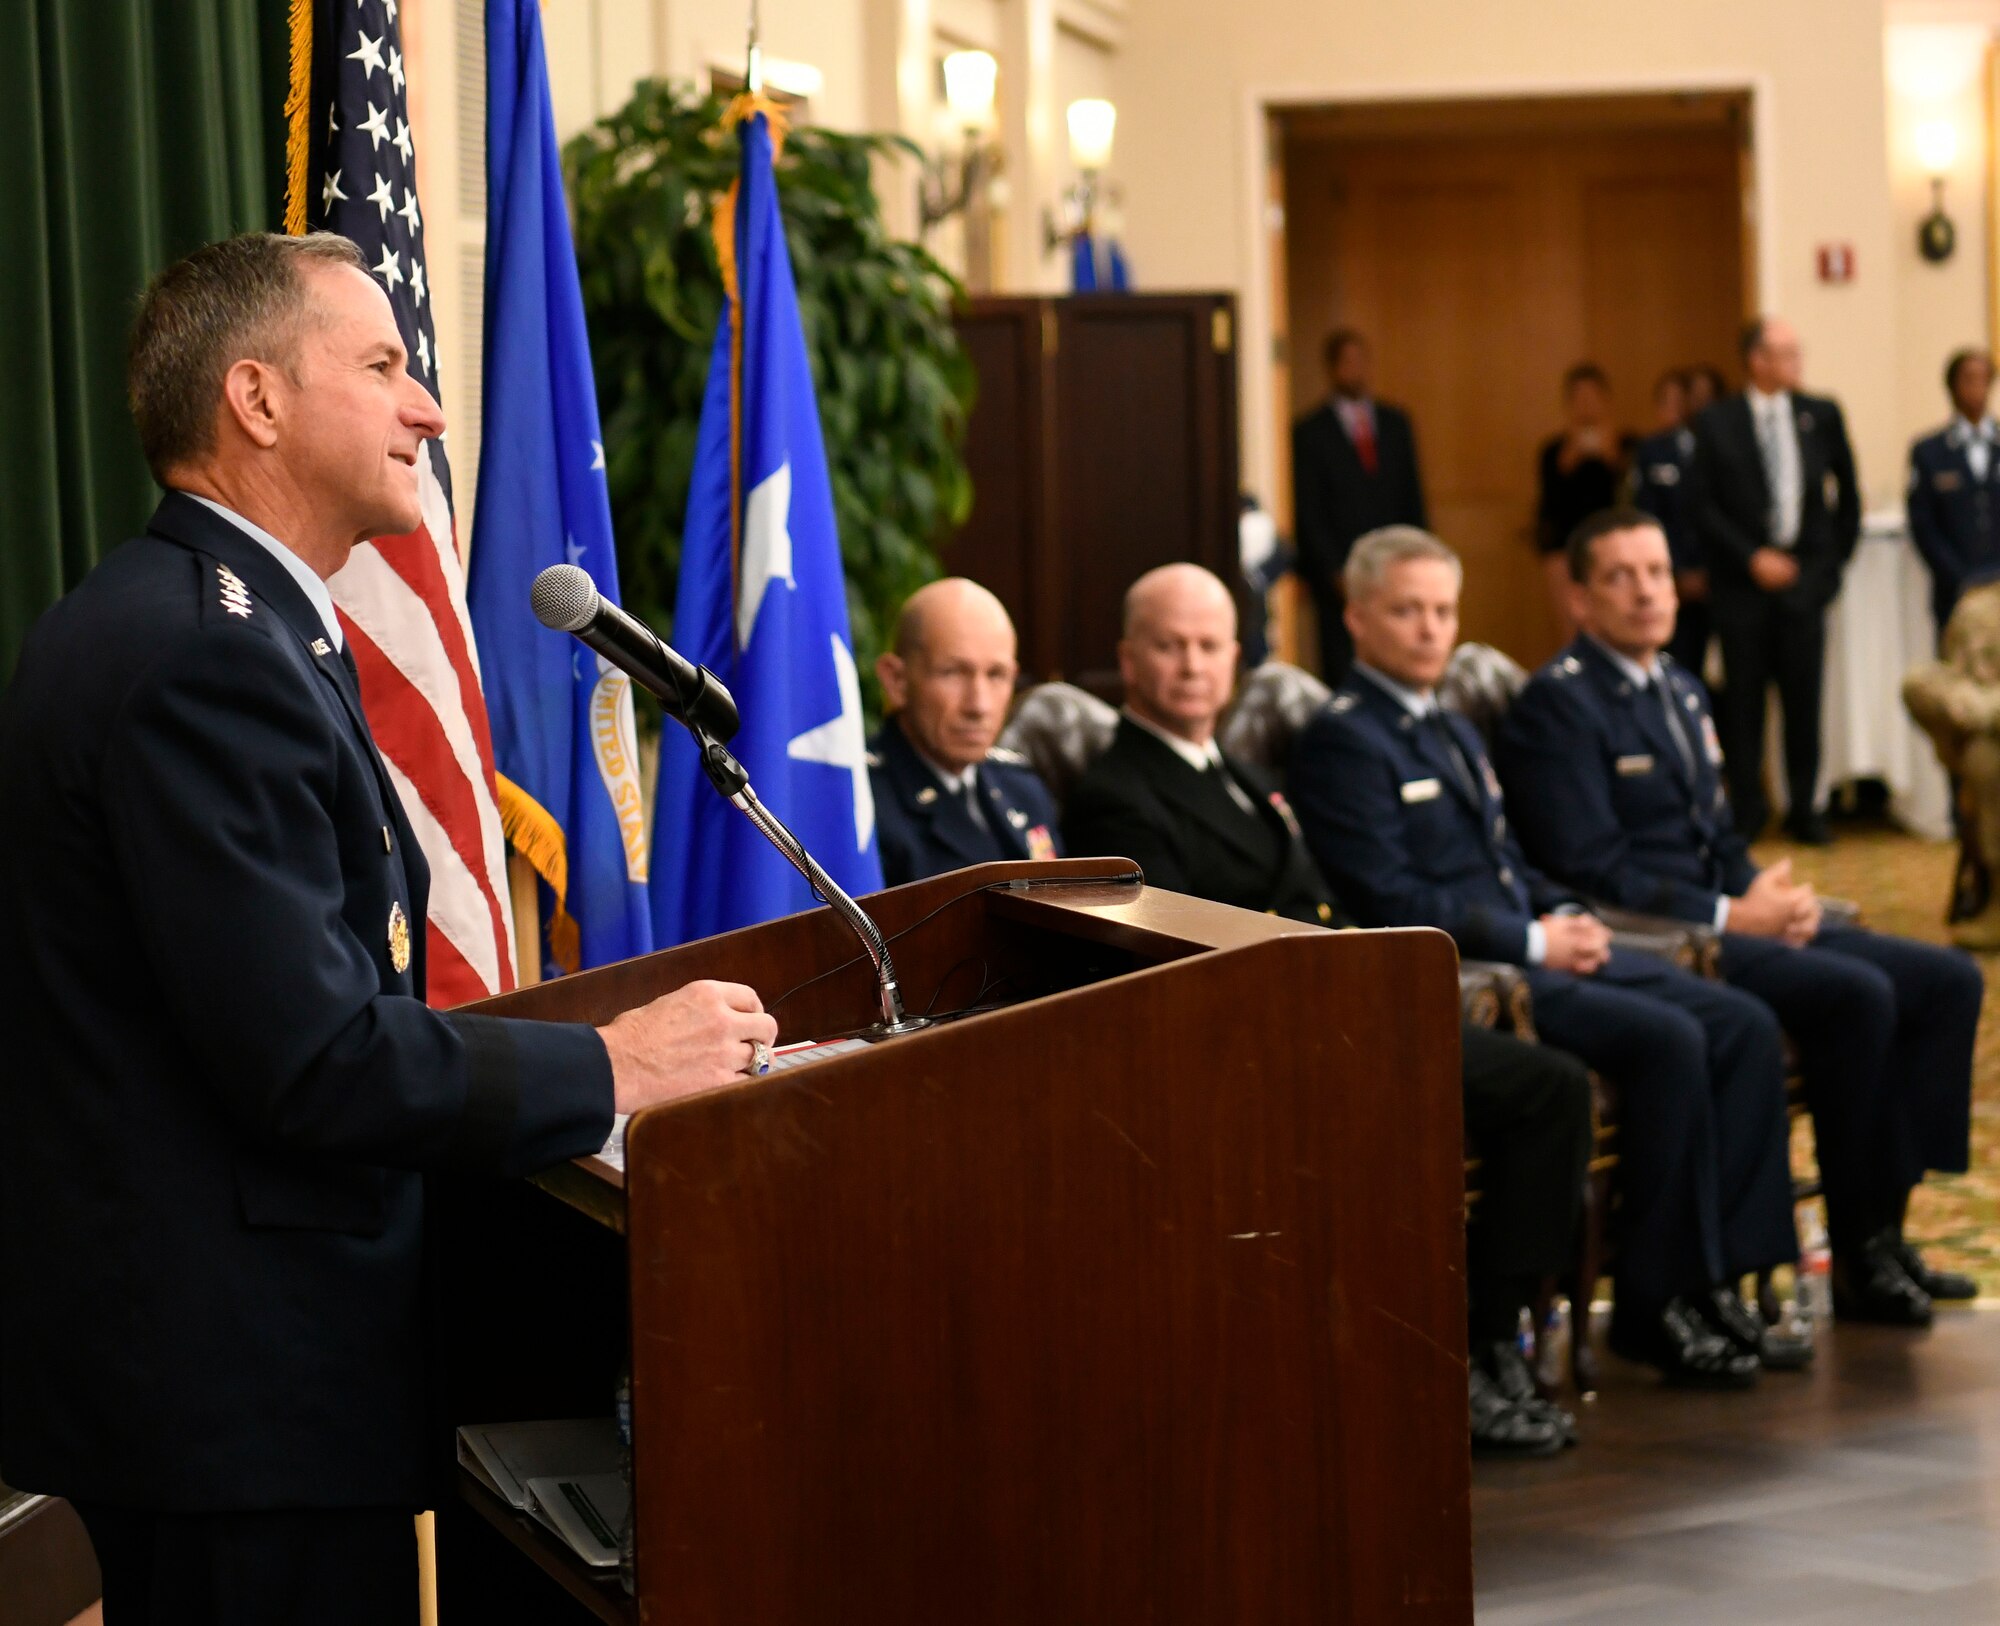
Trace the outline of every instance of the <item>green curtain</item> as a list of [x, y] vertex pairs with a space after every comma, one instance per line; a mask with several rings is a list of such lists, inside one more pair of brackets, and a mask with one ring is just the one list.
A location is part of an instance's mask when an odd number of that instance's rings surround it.
[[124, 347], [134, 302], [153, 272], [205, 241], [248, 229], [273, 229], [282, 222], [283, 118], [288, 37], [286, 0], [0, 0], [0, 380], [0, 682], [10, 675], [25, 628], [105, 552], [141, 527], [158, 495], [141, 460], [123, 396]]

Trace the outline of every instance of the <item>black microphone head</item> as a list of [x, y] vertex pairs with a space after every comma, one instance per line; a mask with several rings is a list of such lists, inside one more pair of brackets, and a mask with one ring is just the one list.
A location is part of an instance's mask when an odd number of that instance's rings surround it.
[[540, 623], [554, 630], [575, 633], [588, 625], [599, 609], [600, 595], [588, 573], [574, 564], [560, 563], [545, 568], [534, 580], [531, 590], [532, 607]]

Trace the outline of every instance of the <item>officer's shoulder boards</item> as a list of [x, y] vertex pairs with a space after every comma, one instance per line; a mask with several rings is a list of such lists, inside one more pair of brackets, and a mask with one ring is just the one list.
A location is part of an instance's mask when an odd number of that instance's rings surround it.
[[988, 750], [986, 760], [1003, 765], [1022, 767], [1029, 766], [1029, 759], [1021, 752], [1012, 748], [997, 745]]
[[253, 606], [247, 585], [225, 564], [218, 562], [216, 568], [218, 583], [218, 600], [220, 607], [233, 616], [247, 619], [253, 614]]

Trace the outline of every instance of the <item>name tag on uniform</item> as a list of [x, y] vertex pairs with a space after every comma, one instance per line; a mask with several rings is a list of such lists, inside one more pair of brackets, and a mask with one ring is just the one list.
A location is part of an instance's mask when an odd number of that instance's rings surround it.
[[1655, 767], [1655, 756], [1648, 754], [1617, 757], [1615, 764], [1616, 772], [1622, 776], [1637, 776], [1652, 772]]
[[1425, 802], [1437, 798], [1441, 790], [1440, 781], [1434, 777], [1414, 781], [1404, 782], [1401, 786], [1401, 800], [1406, 804]]
[[1949, 492], [1959, 489], [1964, 482], [1958, 471], [1944, 470], [1934, 474], [1932, 483], [1935, 490], [1941, 492]]

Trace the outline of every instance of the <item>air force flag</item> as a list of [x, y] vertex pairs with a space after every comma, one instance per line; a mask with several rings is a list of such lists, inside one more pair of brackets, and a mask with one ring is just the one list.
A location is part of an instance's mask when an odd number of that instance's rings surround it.
[[530, 609], [529, 584], [544, 566], [566, 560], [588, 571], [602, 596], [616, 603], [618, 586], [603, 449], [580, 288], [562, 185], [537, 0], [488, 0], [488, 218], [483, 438], [468, 597], [484, 668], [505, 831], [541, 877], [548, 969], [573, 971], [648, 952], [653, 948], [647, 892], [648, 851], [629, 678], [568, 637], [541, 627]]
[[[679, 650], [718, 673], [737, 699], [743, 726], [731, 746], [761, 800], [790, 827], [840, 886], [856, 894], [881, 887], [861, 703], [832, 498], [812, 380], [777, 195], [772, 137], [765, 112], [754, 104], [739, 126], [741, 166], [732, 209], [717, 215], [727, 297], [708, 376], [683, 543], [674, 632]], [[663, 738], [653, 850], [652, 891], [656, 942], [665, 947], [815, 906], [809, 885], [703, 777], [689, 737], [670, 724]]]

